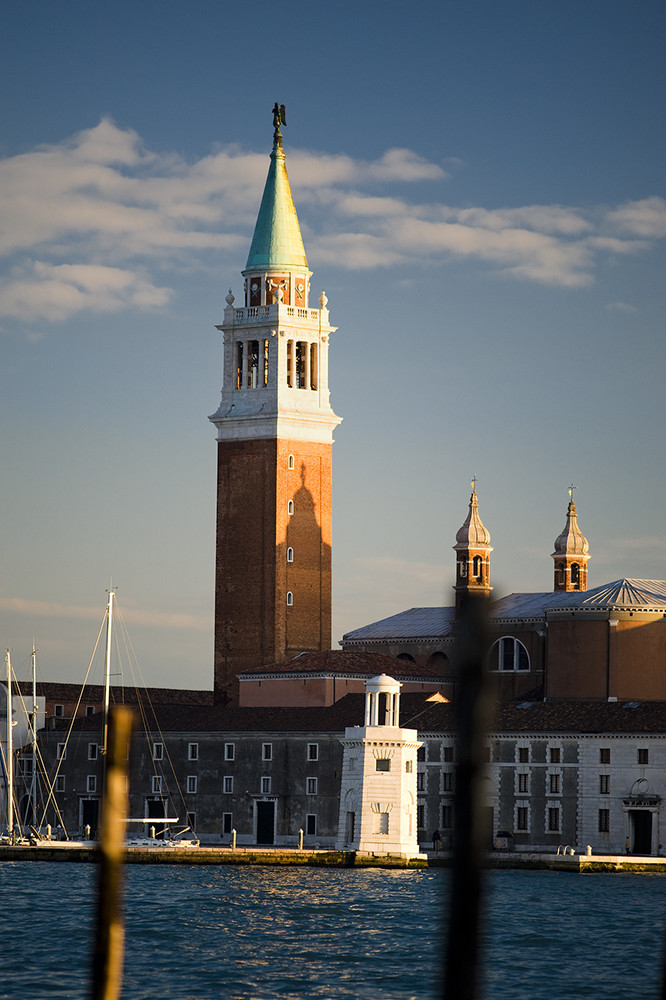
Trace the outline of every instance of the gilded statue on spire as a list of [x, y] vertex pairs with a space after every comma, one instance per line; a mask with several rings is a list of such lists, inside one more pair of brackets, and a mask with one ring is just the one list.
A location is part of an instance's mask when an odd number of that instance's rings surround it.
[[273, 113], [274, 139], [282, 138], [280, 126], [282, 125], [286, 125], [286, 108], [284, 104], [280, 105], [277, 102], [274, 104]]

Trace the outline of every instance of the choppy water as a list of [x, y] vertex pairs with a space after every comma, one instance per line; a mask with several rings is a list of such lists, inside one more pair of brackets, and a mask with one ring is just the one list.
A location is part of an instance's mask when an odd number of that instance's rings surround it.
[[[127, 869], [126, 903], [127, 937], [123, 1000], [316, 1000], [410, 1000], [428, 1000], [437, 996], [448, 873], [442, 870], [408, 872], [262, 868], [131, 866]], [[490, 1000], [573, 1000], [577, 997], [643, 1000], [658, 996], [666, 891], [666, 876], [621, 874], [575, 875], [558, 872], [489, 872], [487, 892], [485, 999]], [[40, 1000], [46, 998], [87, 998], [96, 870], [86, 864], [0, 863], [0, 1000]]]

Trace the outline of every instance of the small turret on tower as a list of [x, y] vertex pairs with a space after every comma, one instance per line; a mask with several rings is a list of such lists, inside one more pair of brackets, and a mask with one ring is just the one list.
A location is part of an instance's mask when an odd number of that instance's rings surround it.
[[576, 507], [573, 498], [573, 491], [576, 487], [572, 485], [569, 489], [569, 501], [565, 527], [555, 541], [552, 556], [554, 563], [554, 592], [585, 591], [587, 588], [587, 564], [589, 560], [589, 543], [578, 527]]
[[454, 587], [456, 595], [456, 614], [458, 617], [467, 595], [474, 595], [489, 597], [492, 589], [490, 585], [490, 554], [492, 550], [490, 543], [490, 535], [480, 519], [475, 478], [472, 482], [472, 490], [467, 518], [457, 533], [454, 549], [456, 553], [456, 581]]

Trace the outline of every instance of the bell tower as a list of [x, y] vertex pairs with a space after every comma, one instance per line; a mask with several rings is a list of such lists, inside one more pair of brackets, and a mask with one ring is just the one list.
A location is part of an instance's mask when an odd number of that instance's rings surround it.
[[569, 489], [569, 499], [566, 524], [560, 535], [556, 538], [552, 555], [554, 562], [554, 592], [587, 591], [587, 564], [589, 560], [589, 543], [578, 527], [576, 507], [573, 498], [573, 491], [576, 487], [572, 485]]
[[317, 308], [310, 305], [310, 273], [287, 174], [281, 127], [286, 124], [285, 108], [276, 104], [273, 110], [274, 135], [268, 175], [245, 269], [243, 306], [237, 307], [231, 290], [227, 296], [223, 322], [216, 328], [222, 332], [224, 349], [222, 396], [218, 410], [209, 418], [217, 429], [218, 455], [215, 613], [215, 701], [224, 704], [238, 704], [238, 672], [290, 658], [303, 651], [331, 648], [331, 573], [332, 433], [340, 421], [329, 404], [328, 351], [331, 327], [325, 292], [321, 294]]
[[456, 617], [458, 617], [467, 595], [474, 595], [489, 597], [492, 589], [490, 585], [490, 554], [492, 550], [490, 543], [490, 535], [480, 519], [475, 478], [472, 482], [472, 490], [467, 518], [457, 533], [454, 549], [456, 553], [456, 581], [454, 587], [456, 598]]

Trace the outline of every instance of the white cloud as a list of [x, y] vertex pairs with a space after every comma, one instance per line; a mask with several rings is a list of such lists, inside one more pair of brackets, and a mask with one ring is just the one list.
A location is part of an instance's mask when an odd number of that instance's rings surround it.
[[634, 313], [638, 312], [637, 307], [621, 301], [614, 301], [616, 302], [611, 302], [606, 305], [606, 309], [610, 311], [614, 311], [630, 313]]
[[628, 203], [608, 212], [607, 219], [611, 225], [621, 232], [648, 238], [661, 238], [666, 236], [666, 200], [658, 197], [653, 197]]
[[0, 284], [0, 314], [30, 322], [41, 320], [62, 321], [83, 310], [93, 310], [97, 312], [113, 312], [129, 306], [141, 309], [165, 306], [171, 295], [170, 289], [158, 287], [136, 273], [121, 269], [96, 265], [57, 265], [36, 261], [24, 269], [17, 268], [6, 283]]
[[[189, 164], [177, 154], [149, 151], [136, 133], [106, 120], [58, 144], [0, 160], [0, 254], [10, 262], [0, 288], [0, 314], [25, 322], [62, 321], [82, 312], [163, 307], [171, 296], [169, 268], [200, 266], [214, 253], [228, 252], [239, 261], [248, 245], [268, 164], [267, 156], [228, 146]], [[441, 183], [449, 177], [443, 167], [407, 149], [393, 148], [373, 162], [309, 151], [289, 152], [289, 168], [312, 262], [347, 268], [375, 268], [448, 259], [477, 261], [507, 276], [542, 284], [576, 287], [592, 283], [600, 258], [641, 252], [666, 233], [666, 203], [659, 197], [630, 202], [618, 207], [584, 211], [561, 205], [530, 205], [507, 208], [458, 207], [438, 201], [420, 202], [404, 189], [419, 182]]]

